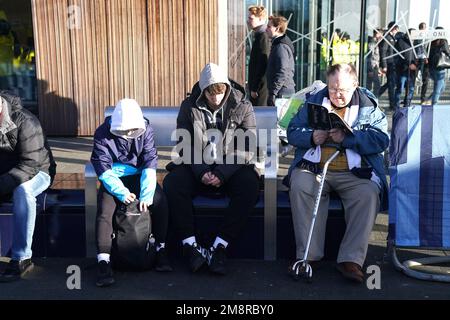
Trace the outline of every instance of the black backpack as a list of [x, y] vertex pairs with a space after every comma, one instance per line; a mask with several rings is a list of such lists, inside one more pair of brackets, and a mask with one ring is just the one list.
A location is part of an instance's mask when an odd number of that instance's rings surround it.
[[152, 228], [151, 217], [149, 210], [142, 212], [139, 211], [139, 201], [136, 200], [130, 204], [126, 205], [122, 203], [118, 203], [113, 220], [113, 228], [111, 256], [112, 265], [115, 269], [139, 271], [151, 269], [155, 261], [156, 251], [155, 240], [151, 232]]

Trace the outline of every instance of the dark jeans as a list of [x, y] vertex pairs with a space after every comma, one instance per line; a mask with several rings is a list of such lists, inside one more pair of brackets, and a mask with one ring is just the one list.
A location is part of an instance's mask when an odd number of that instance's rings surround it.
[[[229, 243], [236, 238], [246, 223], [247, 218], [254, 207], [258, 198], [259, 192], [259, 180], [257, 175], [252, 166], [244, 166], [234, 173], [230, 179], [223, 185], [218, 190], [227, 194], [230, 198], [230, 202], [225, 212], [224, 218], [218, 231], [217, 235]], [[195, 235], [194, 222], [194, 209], [192, 203], [193, 198], [201, 192], [209, 190], [218, 191], [215, 187], [206, 186], [196, 179], [189, 165], [181, 165], [176, 167], [165, 177], [163, 185], [168, 200], [171, 219], [176, 232], [184, 239]]]
[[379, 74], [378, 76], [379, 69], [378, 67], [374, 67], [371, 72], [370, 75], [368, 73], [367, 80], [367, 89], [368, 89], [376, 95], [380, 94], [379, 93], [381, 84], [380, 83]]
[[409, 107], [414, 94], [416, 71], [406, 70], [408, 71], [397, 71], [397, 83], [395, 97], [395, 109], [398, 109], [400, 106], [401, 95], [405, 92], [404, 103], [404, 107]]
[[[96, 222], [96, 230], [97, 252], [100, 253], [110, 253], [111, 251], [113, 227], [112, 225], [113, 217], [117, 204], [119, 200], [107, 192], [103, 185], [100, 188], [98, 195], [98, 208]], [[152, 223], [152, 232], [157, 243], [164, 243], [166, 238], [168, 223], [168, 207], [165, 195], [160, 186], [157, 184], [153, 201], [153, 203], [150, 208]], [[122, 177], [121, 179], [127, 188], [139, 198], [140, 191], [140, 175]]]
[[[420, 70], [422, 79], [421, 96], [420, 94], [421, 100], [422, 101], [424, 101], [426, 98], [426, 94], [428, 86], [428, 84], [430, 76], [429, 65], [427, 64], [425, 64], [425, 60], [421, 59], [419, 59], [418, 62], [418, 70]], [[416, 75], [417, 77], [418, 73], [418, 71]]]
[[387, 67], [387, 74], [386, 72], [387, 82], [380, 88], [379, 95], [377, 96], [381, 96], [386, 90], [387, 88], [388, 92], [390, 108], [393, 109], [395, 108], [395, 91], [397, 82], [396, 73], [396, 69], [394, 64], [388, 64]]

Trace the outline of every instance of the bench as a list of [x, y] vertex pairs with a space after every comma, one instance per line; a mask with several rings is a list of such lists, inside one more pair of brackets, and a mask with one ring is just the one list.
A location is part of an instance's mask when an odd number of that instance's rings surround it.
[[[278, 160], [278, 139], [276, 131], [277, 115], [277, 111], [275, 107], [254, 107], [257, 126], [258, 141], [266, 141], [265, 147], [262, 151], [263, 156], [262, 163], [256, 166], [263, 170], [263, 194], [257, 206], [263, 210], [263, 214], [264, 260], [275, 260], [277, 257], [277, 182]], [[149, 119], [155, 133], [155, 143], [157, 147], [171, 147], [175, 146], [177, 141], [171, 139], [172, 133], [176, 128], [176, 119], [179, 111], [179, 107], [142, 107], [145, 118]], [[95, 221], [97, 209], [97, 189], [98, 181], [92, 163], [87, 163], [85, 169], [85, 203], [86, 252], [87, 256], [95, 256], [96, 252], [95, 237]], [[200, 195], [194, 199], [194, 208], [223, 208], [228, 203], [222, 199], [213, 199], [204, 197]], [[112, 115], [114, 107], [107, 107], [105, 110], [105, 117]]]

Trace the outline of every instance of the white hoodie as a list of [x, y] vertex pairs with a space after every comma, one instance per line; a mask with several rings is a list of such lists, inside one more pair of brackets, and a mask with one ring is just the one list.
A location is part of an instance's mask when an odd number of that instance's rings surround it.
[[[142, 111], [138, 103], [134, 99], [130, 99], [126, 98], [119, 101], [116, 106], [112, 115], [111, 120], [111, 125], [110, 132], [115, 135], [124, 138], [129, 139], [133, 139], [138, 137], [142, 135], [145, 131], [145, 122]], [[138, 130], [128, 135], [123, 135], [123, 131], [131, 130], [134, 129], [138, 129]]]

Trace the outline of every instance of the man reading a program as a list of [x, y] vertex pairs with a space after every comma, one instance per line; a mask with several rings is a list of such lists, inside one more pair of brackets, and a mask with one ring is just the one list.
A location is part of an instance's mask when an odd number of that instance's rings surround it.
[[[330, 67], [327, 73], [327, 87], [310, 97], [307, 103], [320, 105], [338, 114], [351, 127], [352, 131], [339, 128], [327, 130], [314, 129], [314, 125], [309, 122], [308, 112], [309, 108], [302, 108], [290, 122], [287, 132], [288, 142], [297, 147], [294, 160], [289, 170], [290, 196], [296, 242], [296, 258], [303, 259], [313, 214], [314, 204], [320, 180], [319, 176], [325, 163], [338, 147], [341, 151], [329, 166], [323, 189], [308, 256], [308, 260], [312, 265], [323, 258], [326, 225], [330, 192], [335, 191], [342, 201], [345, 211], [346, 231], [340, 246], [337, 261], [337, 269], [347, 279], [361, 283], [364, 279], [363, 266], [367, 251], [369, 238], [377, 213], [386, 205], [387, 195], [387, 183], [384, 171], [382, 152], [388, 147], [387, 121], [385, 116], [378, 106], [377, 98], [365, 88], [358, 87], [357, 74], [354, 66], [349, 64], [338, 64]], [[298, 267], [298, 263], [292, 265], [291, 269]], [[289, 270], [295, 274], [295, 270]]]

